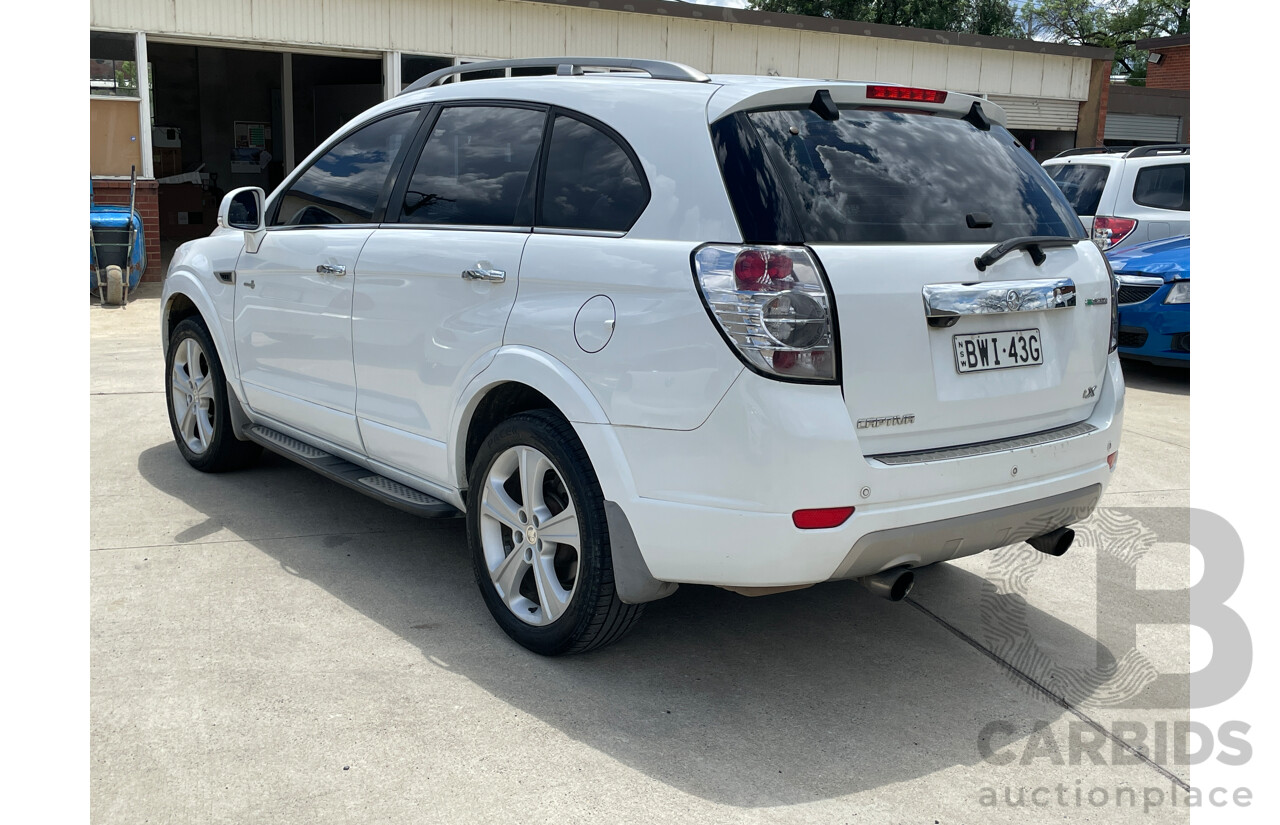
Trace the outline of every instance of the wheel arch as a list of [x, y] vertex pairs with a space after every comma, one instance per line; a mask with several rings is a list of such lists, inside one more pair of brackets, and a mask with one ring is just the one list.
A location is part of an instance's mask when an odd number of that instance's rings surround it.
[[229, 305], [233, 298], [230, 285], [219, 285], [222, 293], [216, 296], [210, 294], [200, 279], [192, 272], [185, 270], [170, 271], [166, 279], [162, 300], [161, 319], [162, 351], [167, 355], [170, 338], [178, 325], [187, 318], [198, 317], [209, 332], [229, 387], [240, 397], [239, 374], [232, 345], [227, 337], [219, 307], [220, 301]]
[[551, 409], [566, 419], [580, 433], [579, 423], [607, 424], [608, 420], [601, 406], [584, 383], [565, 365], [546, 353], [529, 347], [508, 347], [499, 351], [488, 365], [466, 387], [456, 403], [453, 418], [450, 461], [459, 489], [466, 490], [470, 465], [483, 439], [498, 423], [511, 415], [533, 409]]
[[636, 497], [634, 481], [625, 455], [603, 409], [588, 388], [568, 367], [545, 352], [525, 347], [513, 347], [500, 351], [491, 363], [470, 382], [460, 398], [454, 414], [452, 462], [459, 490], [465, 494], [470, 466], [482, 442], [495, 426], [509, 416], [532, 409], [549, 409], [565, 419], [580, 440], [603, 493], [611, 547], [615, 587], [624, 604], [639, 604], [669, 596], [678, 586], [653, 579], [621, 503]]

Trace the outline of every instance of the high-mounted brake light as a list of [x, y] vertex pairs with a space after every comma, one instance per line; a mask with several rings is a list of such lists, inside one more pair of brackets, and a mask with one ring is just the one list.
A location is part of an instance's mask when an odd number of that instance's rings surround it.
[[867, 85], [866, 90], [866, 98], [871, 99], [933, 103], [941, 104], [947, 100], [947, 91], [912, 87], [881, 85]]
[[710, 314], [733, 347], [749, 366], [766, 375], [812, 382], [834, 382], [837, 376], [831, 297], [816, 261], [805, 247], [706, 245], [694, 253], [693, 264], [695, 277]]

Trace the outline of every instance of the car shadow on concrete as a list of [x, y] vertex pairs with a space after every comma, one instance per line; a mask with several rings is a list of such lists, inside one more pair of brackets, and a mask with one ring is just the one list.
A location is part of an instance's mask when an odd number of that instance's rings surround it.
[[[685, 586], [668, 599], [650, 605], [637, 628], [618, 644], [585, 655], [548, 660], [511, 643], [491, 619], [475, 586], [462, 520], [428, 522], [394, 511], [275, 456], [264, 456], [262, 468], [212, 477], [188, 469], [171, 443], [143, 451], [137, 467], [145, 480], [207, 515], [207, 522], [184, 533], [192, 541], [225, 527], [280, 564], [417, 647], [431, 664], [464, 677], [507, 704], [659, 782], [710, 801], [749, 809], [837, 797], [981, 762], [978, 737], [986, 723], [1008, 719], [1021, 730], [1028, 719], [1056, 719], [1062, 710], [1016, 686], [999, 666], [916, 608], [877, 599], [850, 581], [752, 600], [712, 587]], [[315, 508], [346, 510], [385, 524], [387, 532], [348, 536], [316, 535]], [[973, 600], [983, 580], [954, 566], [919, 571], [923, 589], [934, 576], [946, 582], [947, 599]], [[1035, 620], [1093, 652], [1092, 639], [1028, 605]], [[254, 539], [265, 523], [286, 539]]]
[[1122, 358], [1122, 372], [1126, 386], [1131, 388], [1185, 396], [1190, 394], [1190, 367], [1161, 366], [1142, 361]]

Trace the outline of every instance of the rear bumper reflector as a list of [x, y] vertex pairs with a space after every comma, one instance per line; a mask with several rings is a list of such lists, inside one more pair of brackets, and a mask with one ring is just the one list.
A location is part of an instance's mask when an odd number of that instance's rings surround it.
[[837, 527], [841, 525], [851, 516], [855, 509], [853, 506], [841, 507], [797, 510], [792, 515], [793, 522], [796, 527], [802, 529], [823, 529]]

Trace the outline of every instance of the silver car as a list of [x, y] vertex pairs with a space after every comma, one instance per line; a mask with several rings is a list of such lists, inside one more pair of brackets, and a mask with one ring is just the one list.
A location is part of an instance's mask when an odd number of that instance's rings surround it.
[[1043, 163], [1051, 177], [1063, 191], [1096, 244], [1104, 251], [1190, 233], [1189, 163], [1190, 147], [1184, 143], [1130, 148], [1100, 147], [1070, 149]]

